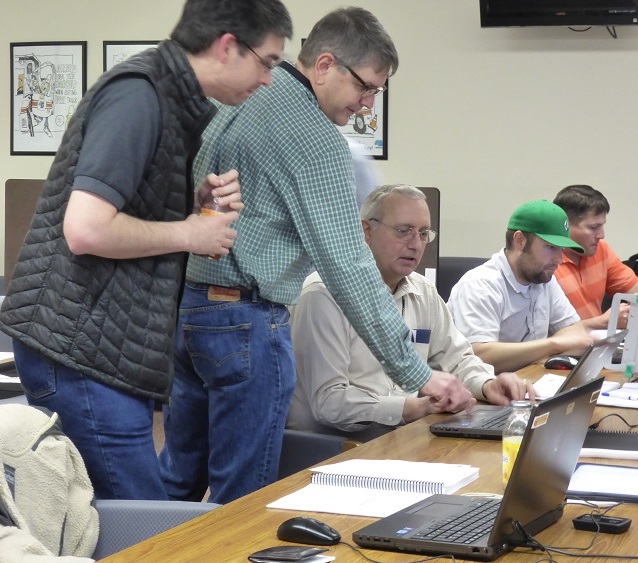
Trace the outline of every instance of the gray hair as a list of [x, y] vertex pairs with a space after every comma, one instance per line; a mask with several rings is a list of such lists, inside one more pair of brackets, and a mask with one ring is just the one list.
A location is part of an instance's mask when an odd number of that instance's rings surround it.
[[367, 10], [357, 7], [350, 7], [335, 10], [329, 13], [316, 23], [305, 41], [297, 58], [306, 69], [312, 67], [319, 56], [323, 53], [330, 53], [349, 66], [356, 68], [367, 66], [371, 66], [378, 72], [387, 71], [390, 77], [397, 71], [399, 60], [393, 41], [375, 16]]
[[423, 192], [414, 186], [403, 184], [391, 184], [381, 186], [376, 188], [367, 196], [362, 205], [360, 211], [360, 215], [361, 219], [369, 220], [374, 219], [382, 220], [381, 206], [384, 199], [388, 196], [395, 193], [410, 199], [418, 201], [426, 201], [427, 198]]

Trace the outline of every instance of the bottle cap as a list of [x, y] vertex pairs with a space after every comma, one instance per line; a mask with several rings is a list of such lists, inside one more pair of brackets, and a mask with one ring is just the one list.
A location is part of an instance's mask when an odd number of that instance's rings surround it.
[[530, 401], [522, 400], [512, 400], [510, 404], [513, 408], [531, 408], [532, 404]]

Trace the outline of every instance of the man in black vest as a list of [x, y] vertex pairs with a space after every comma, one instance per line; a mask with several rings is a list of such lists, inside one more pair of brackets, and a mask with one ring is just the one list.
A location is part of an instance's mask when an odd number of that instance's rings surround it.
[[[230, 225], [242, 207], [237, 174], [234, 170], [206, 177], [195, 195], [190, 169], [204, 129], [217, 111], [207, 96], [229, 105], [240, 104], [262, 85], [270, 85], [272, 67], [278, 62], [286, 38], [292, 37], [291, 19], [281, 0], [188, 0], [170, 40], [125, 61], [103, 75], [85, 95], [70, 122], [47, 179], [0, 314], [0, 328], [13, 338], [16, 366], [30, 403], [58, 412], [65, 431], [80, 450], [98, 498], [167, 498], [159, 474], [152, 436], [154, 401], [167, 401], [172, 379], [172, 356], [177, 307], [187, 253], [212, 256], [227, 254], [236, 234]], [[227, 214], [209, 217], [198, 214], [201, 207], [210, 207], [215, 197]]]

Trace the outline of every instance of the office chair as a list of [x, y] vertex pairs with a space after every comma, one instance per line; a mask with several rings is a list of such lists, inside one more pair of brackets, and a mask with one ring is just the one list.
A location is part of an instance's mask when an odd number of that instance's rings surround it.
[[100, 530], [97, 545], [93, 555], [94, 560], [101, 559], [194, 518], [221, 506], [213, 503], [178, 501], [144, 500], [95, 500], [95, 507], [99, 515]]
[[354, 447], [361, 443], [346, 437], [305, 431], [285, 429], [279, 467], [278, 479], [281, 479], [299, 471], [318, 464], [325, 460]]
[[486, 262], [488, 259], [475, 257], [439, 257], [437, 273], [437, 290], [442, 299], [447, 302], [452, 288], [466, 272]]

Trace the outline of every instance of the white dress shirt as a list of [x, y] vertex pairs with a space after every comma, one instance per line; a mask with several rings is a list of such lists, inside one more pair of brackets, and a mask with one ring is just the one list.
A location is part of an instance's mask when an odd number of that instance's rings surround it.
[[[293, 346], [297, 370], [297, 385], [291, 402], [287, 426], [297, 430], [325, 431], [326, 427], [346, 431], [366, 430], [372, 424], [395, 426], [401, 423], [406, 393], [386, 376], [382, 367], [349, 323], [317, 274], [307, 277], [298, 303], [290, 308]], [[474, 355], [468, 342], [454, 326], [451, 316], [432, 283], [418, 273], [413, 273], [401, 282], [393, 297], [397, 307], [402, 312], [407, 325], [411, 330], [409, 334], [417, 351], [433, 369], [456, 373], [475, 398], [484, 399], [481, 386], [494, 376], [493, 368]]]

